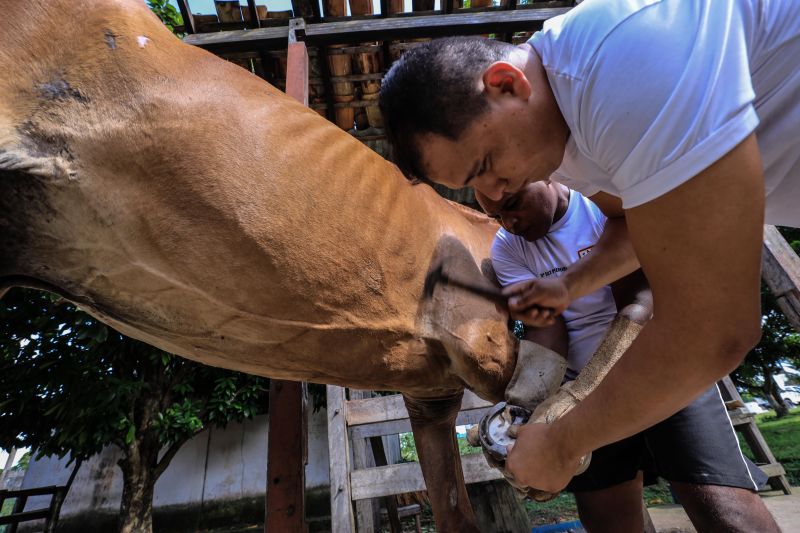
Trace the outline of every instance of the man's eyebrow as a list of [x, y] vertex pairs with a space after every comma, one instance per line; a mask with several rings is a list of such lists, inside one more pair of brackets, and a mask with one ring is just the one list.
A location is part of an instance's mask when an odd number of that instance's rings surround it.
[[473, 166], [464, 182], [463, 181], [463, 186], [467, 186], [472, 179], [476, 177], [479, 170], [480, 169], [481, 161], [477, 161]]

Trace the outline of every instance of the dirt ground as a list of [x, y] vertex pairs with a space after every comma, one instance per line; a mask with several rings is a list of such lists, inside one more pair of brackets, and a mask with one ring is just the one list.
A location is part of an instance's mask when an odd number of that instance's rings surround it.
[[[791, 495], [785, 495], [776, 492], [775, 495], [765, 495], [764, 501], [784, 533], [800, 533], [800, 488], [795, 488], [795, 493]], [[649, 507], [649, 512], [658, 533], [696, 533], [684, 511], [679, 505], [665, 505], [667, 506]]]

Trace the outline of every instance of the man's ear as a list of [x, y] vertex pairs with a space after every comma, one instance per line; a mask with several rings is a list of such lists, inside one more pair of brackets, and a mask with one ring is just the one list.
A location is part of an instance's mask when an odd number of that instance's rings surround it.
[[530, 97], [531, 91], [531, 86], [529, 81], [525, 75], [520, 69], [508, 62], [504, 61], [496, 61], [486, 68], [482, 76], [482, 80], [484, 85], [484, 92], [490, 97], [505, 95], [509, 95], [526, 100]]

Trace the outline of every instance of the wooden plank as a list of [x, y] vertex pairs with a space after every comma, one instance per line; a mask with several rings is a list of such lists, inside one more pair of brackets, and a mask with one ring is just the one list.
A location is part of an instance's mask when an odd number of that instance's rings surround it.
[[[356, 529], [358, 533], [371, 533], [376, 530], [374, 518], [376, 514], [372, 499], [364, 499], [355, 502], [355, 519]], [[352, 452], [353, 459], [352, 466], [354, 470], [369, 468], [375, 466], [371, 447], [365, 438], [351, 438]], [[372, 393], [368, 391], [350, 389], [350, 399], [359, 399], [372, 397]]]
[[[365, 470], [359, 470], [351, 472], [350, 477], [352, 496], [355, 500], [423, 490], [426, 489], [419, 462], [391, 465]], [[489, 467], [482, 453], [461, 456], [463, 472], [467, 484], [476, 483], [498, 479], [502, 479], [502, 474], [496, 469]]]
[[0, 494], [3, 494], [5, 498], [13, 498], [23, 496], [28, 497], [32, 496], [49, 495], [55, 494], [59, 490], [63, 488], [62, 486], [57, 486], [53, 485], [53, 486], [38, 487], [25, 489], [13, 490], [4, 490], [0, 491]]
[[[395, 395], [352, 401], [348, 402], [347, 419], [348, 426], [355, 426], [364, 424], [394, 420], [401, 420], [409, 417], [401, 395]], [[467, 410], [488, 407], [492, 404], [478, 397], [470, 391], [465, 390], [460, 410]]]
[[770, 464], [758, 465], [761, 470], [770, 478], [785, 475], [785, 469], [781, 464], [777, 463], [772, 463]]
[[728, 415], [734, 427], [740, 426], [746, 424], [753, 423], [755, 415], [745, 409], [739, 409], [732, 411], [728, 411]]
[[183, 19], [184, 23], [184, 32], [191, 35], [196, 33], [195, 22], [188, 3], [188, 0], [177, 0], [179, 10]]
[[28, 511], [0, 517], [0, 525], [18, 524], [18, 523], [36, 520], [45, 519], [49, 517], [50, 512], [49, 508]]
[[[364, 438], [376, 436], [391, 435], [410, 432], [411, 428], [410, 423], [408, 419], [397, 420], [364, 424], [351, 427], [348, 429], [351, 438]], [[458, 425], [468, 425], [478, 423], [490, 407], [481, 408], [459, 412], [455, 424]]]
[[[545, 20], [567, 12], [570, 8], [549, 8], [523, 9], [509, 11], [496, 11], [403, 17], [372, 18], [368, 20], [353, 20], [307, 24], [306, 29], [306, 41], [308, 45], [342, 44], [401, 39], [525, 31], [533, 31], [539, 29]], [[184, 42], [218, 53], [266, 48], [285, 48], [289, 30], [287, 26], [186, 35]]]
[[331, 507], [331, 533], [354, 533], [354, 525], [352, 508], [351, 487], [349, 481], [349, 447], [346, 426], [346, 405], [343, 387], [327, 385], [328, 448], [329, 452], [330, 489]]
[[[741, 432], [750, 449], [755, 457], [757, 463], [761, 463], [770, 465], [778, 463], [755, 423], [751, 423], [736, 427], [737, 431]], [[791, 494], [791, 488], [786, 478], [782, 475], [769, 478], [769, 483], [772, 488], [776, 490], [781, 490], [786, 494]]]
[[776, 298], [778, 304], [790, 323], [796, 330], [800, 331], [800, 259], [774, 226], [765, 225], [762, 259], [762, 277]]
[[[384, 502], [390, 527], [391, 533], [402, 533], [402, 525], [401, 525], [397, 499], [394, 495], [383, 497], [382, 501]], [[375, 466], [384, 466], [389, 465], [385, 451], [383, 440], [381, 437], [373, 437], [369, 439], [370, 445], [375, 461]]]
[[287, 68], [286, 89], [286, 93], [307, 106], [308, 104], [308, 57], [305, 43], [301, 42], [296, 42], [288, 45]]
[[249, 15], [249, 22], [252, 27], [256, 28], [260, 27], [260, 22], [256, 5], [255, 0], [247, 0], [248, 11], [247, 12]]
[[271, 380], [269, 395], [269, 432], [265, 532], [270, 533], [303, 533], [307, 531], [304, 522], [305, 511], [304, 502], [305, 476], [305, 465], [307, 457], [306, 395], [304, 383], [281, 380]]

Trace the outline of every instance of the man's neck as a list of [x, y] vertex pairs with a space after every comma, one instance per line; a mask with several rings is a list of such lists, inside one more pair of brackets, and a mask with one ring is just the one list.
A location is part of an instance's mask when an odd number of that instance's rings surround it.
[[558, 222], [565, 214], [568, 208], [569, 204], [571, 191], [566, 186], [559, 184], [553, 184], [558, 188], [557, 205], [554, 215], [553, 222], [554, 223]]

